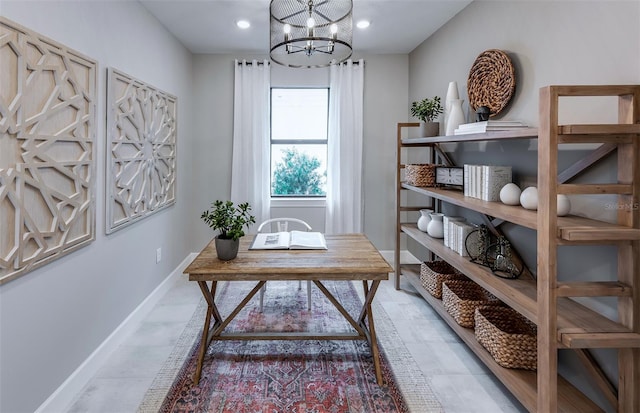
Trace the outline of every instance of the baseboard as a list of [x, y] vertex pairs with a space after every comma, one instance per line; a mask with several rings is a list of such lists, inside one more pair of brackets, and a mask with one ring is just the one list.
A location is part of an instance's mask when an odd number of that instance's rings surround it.
[[[412, 253], [407, 250], [400, 250], [400, 260], [401, 264], [419, 264], [421, 261], [416, 258]], [[385, 260], [393, 267], [394, 265], [394, 250], [381, 250], [380, 253]]]
[[96, 349], [49, 397], [34, 413], [39, 413], [65, 411], [76, 396], [85, 386], [116, 348], [138, 327], [140, 323], [151, 311], [158, 302], [182, 275], [184, 268], [196, 257], [197, 253], [191, 253], [160, 283], [138, 306]]

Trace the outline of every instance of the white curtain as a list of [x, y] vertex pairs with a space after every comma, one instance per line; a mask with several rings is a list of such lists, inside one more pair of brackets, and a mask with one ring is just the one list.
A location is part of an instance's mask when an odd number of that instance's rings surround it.
[[326, 234], [347, 233], [362, 233], [362, 153], [363, 131], [363, 107], [364, 61], [360, 60], [357, 65], [349, 60], [344, 64], [330, 66], [329, 126], [327, 175], [326, 218], [325, 230]]
[[[236, 203], [249, 202], [252, 209], [251, 213], [256, 217], [257, 224], [269, 218], [270, 214], [270, 168], [269, 164], [270, 156], [269, 128], [270, 104], [270, 67], [268, 61], [259, 62], [255, 60], [248, 62], [235, 60], [235, 66], [233, 143], [231, 189], [231, 200]], [[249, 232], [255, 232], [257, 225], [251, 227]]]

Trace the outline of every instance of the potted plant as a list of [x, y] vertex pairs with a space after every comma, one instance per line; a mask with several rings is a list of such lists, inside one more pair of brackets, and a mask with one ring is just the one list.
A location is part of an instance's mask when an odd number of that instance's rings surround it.
[[202, 213], [201, 218], [207, 224], [214, 230], [219, 230], [220, 232], [215, 238], [215, 245], [218, 258], [225, 261], [233, 259], [237, 256], [239, 244], [239, 238], [245, 235], [243, 228], [246, 226], [248, 230], [250, 224], [255, 223], [255, 217], [249, 214], [251, 208], [248, 203], [240, 203], [236, 207], [232, 201], [226, 201], [216, 200], [209, 209]]
[[422, 122], [421, 126], [420, 135], [421, 137], [436, 136], [439, 132], [439, 122], [434, 122], [439, 115], [443, 113], [443, 108], [441, 104], [441, 100], [439, 96], [434, 96], [432, 99], [426, 98], [422, 100], [413, 102], [411, 106], [411, 114]]

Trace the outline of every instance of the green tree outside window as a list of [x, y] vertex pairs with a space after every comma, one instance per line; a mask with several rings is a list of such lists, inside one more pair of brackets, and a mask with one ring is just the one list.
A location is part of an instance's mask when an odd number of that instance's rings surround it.
[[322, 187], [325, 177], [316, 170], [320, 167], [320, 161], [315, 157], [310, 157], [308, 154], [299, 152], [295, 147], [290, 147], [282, 151], [283, 155], [282, 160], [276, 164], [274, 172], [274, 177], [272, 185], [272, 195], [288, 195], [301, 196], [305, 195], [314, 196], [324, 196], [325, 192]]

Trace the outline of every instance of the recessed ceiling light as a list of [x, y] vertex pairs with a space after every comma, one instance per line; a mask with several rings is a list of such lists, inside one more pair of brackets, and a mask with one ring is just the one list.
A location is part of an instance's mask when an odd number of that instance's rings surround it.
[[236, 23], [238, 27], [242, 29], [246, 29], [250, 27], [250, 22], [246, 20], [240, 20]]
[[364, 29], [369, 27], [370, 26], [370, 22], [367, 20], [361, 20], [357, 22], [356, 26], [361, 29]]

